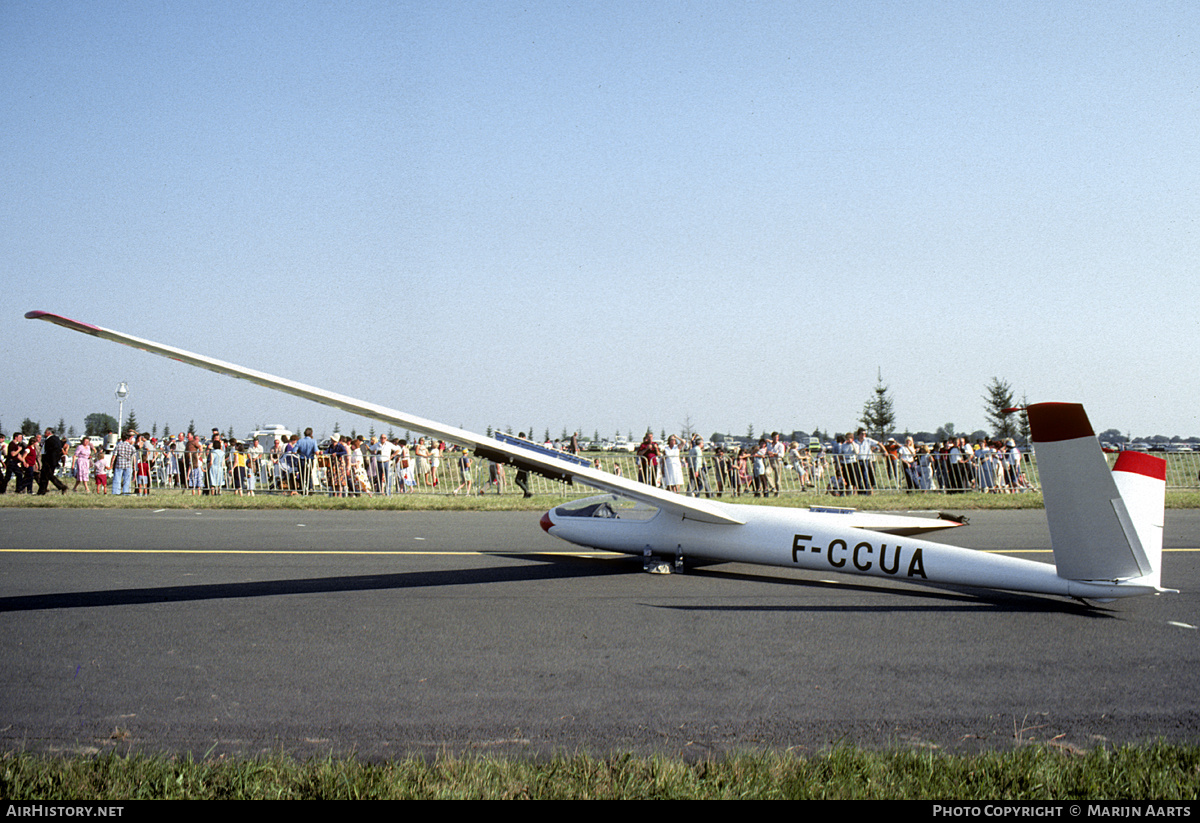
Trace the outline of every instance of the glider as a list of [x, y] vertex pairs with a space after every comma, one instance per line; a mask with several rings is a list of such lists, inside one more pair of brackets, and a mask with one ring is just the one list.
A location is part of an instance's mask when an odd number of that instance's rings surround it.
[[1165, 487], [1165, 460], [1142, 453], [1122, 452], [1111, 472], [1082, 405], [1046, 402], [1027, 406], [1051, 534], [1054, 563], [1050, 564], [922, 540], [915, 535], [959, 525], [961, 521], [819, 506], [804, 509], [733, 504], [682, 495], [596, 469], [588, 462], [514, 438], [485, 436], [250, 369], [42, 311], [30, 311], [24, 317], [41, 320], [400, 427], [470, 447], [480, 457], [607, 493], [558, 505], [541, 516], [541, 526], [548, 534], [581, 546], [640, 556], [709, 562], [739, 562], [861, 575], [915, 583], [969, 586], [1104, 601], [1124, 597], [1175, 591], [1160, 587], [1161, 556]]

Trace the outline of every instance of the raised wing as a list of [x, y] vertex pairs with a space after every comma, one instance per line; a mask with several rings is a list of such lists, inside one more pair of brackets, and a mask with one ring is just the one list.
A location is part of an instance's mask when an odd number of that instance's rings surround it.
[[30, 311], [25, 314], [25, 318], [44, 320], [63, 327], [236, 378], [359, 415], [470, 447], [480, 457], [530, 470], [545, 476], [614, 493], [658, 507], [683, 518], [717, 524], [740, 525], [744, 522], [717, 505], [702, 499], [691, 498], [599, 470], [516, 439], [499, 440], [272, 375], [46, 312]]

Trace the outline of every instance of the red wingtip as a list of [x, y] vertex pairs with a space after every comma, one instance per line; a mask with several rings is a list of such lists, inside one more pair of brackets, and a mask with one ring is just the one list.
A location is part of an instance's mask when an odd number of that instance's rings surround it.
[[102, 331], [99, 327], [89, 324], [67, 318], [61, 316], [50, 312], [33, 310], [24, 314], [25, 319], [42, 319], [61, 326], [70, 329], [94, 335]]

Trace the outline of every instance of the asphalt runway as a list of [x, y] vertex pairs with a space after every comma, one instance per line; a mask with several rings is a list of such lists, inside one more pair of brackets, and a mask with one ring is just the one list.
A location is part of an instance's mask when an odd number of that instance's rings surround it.
[[[490, 513], [5, 509], [0, 510], [0, 725], [4, 750], [43, 752], [147, 751], [239, 756], [281, 752], [302, 756], [353, 753], [369, 759], [454, 752], [541, 755], [555, 752], [662, 753], [696, 759], [749, 748], [817, 752], [839, 744], [936, 747], [949, 751], [1008, 748], [1025, 740], [1083, 747], [1151, 740], [1200, 742], [1200, 598], [1200, 511], [1167, 511], [1163, 583], [1180, 594], [1132, 599], [1093, 609], [1064, 599], [909, 586], [891, 581], [731, 564], [714, 565], [679, 575], [645, 575], [638, 559], [589, 556], [541, 532], [535, 513]], [[1042, 512], [974, 512], [971, 525], [942, 539], [982, 550], [1015, 549], [1048, 561], [1049, 538]]]

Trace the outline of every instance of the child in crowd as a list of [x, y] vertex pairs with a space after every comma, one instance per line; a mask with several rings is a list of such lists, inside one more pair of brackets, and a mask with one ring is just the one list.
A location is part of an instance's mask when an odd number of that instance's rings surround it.
[[95, 462], [95, 479], [96, 493], [101, 494], [105, 494], [109, 493], [108, 484], [109, 473], [111, 465], [111, 456], [107, 451], [101, 453]]

